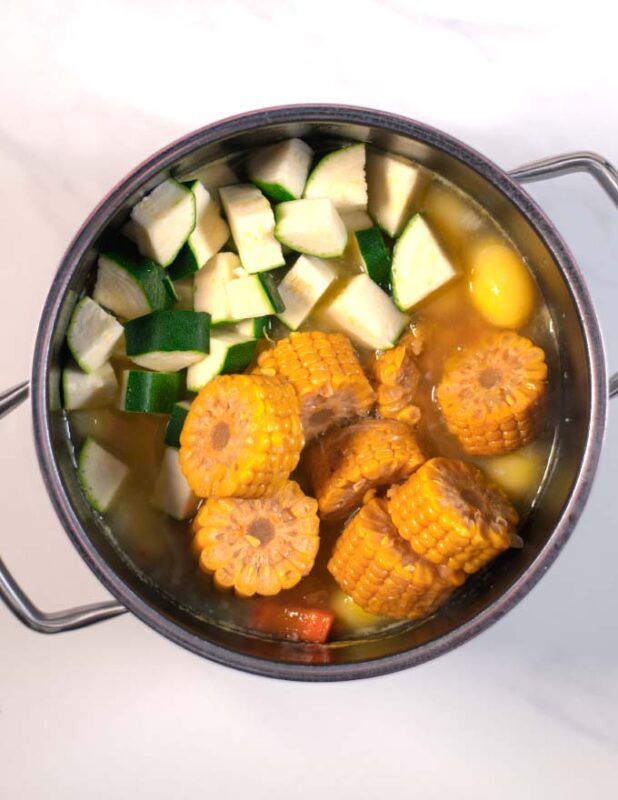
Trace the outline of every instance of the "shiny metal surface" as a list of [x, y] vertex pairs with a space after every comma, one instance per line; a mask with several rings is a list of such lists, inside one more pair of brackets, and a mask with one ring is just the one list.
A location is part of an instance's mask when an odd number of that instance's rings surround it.
[[[123, 606], [114, 601], [85, 605], [58, 612], [44, 612], [37, 608], [21, 589], [0, 557], [0, 597], [21, 622], [37, 632], [46, 633], [57, 633], [90, 625], [127, 612]], [[0, 394], [0, 419], [16, 408], [29, 396], [29, 382], [24, 382]]]
[[[37, 338], [32, 371], [33, 421], [38, 459], [49, 495], [60, 519], [82, 557], [118, 601], [151, 627], [189, 650], [229, 666], [273, 677], [306, 680], [339, 680], [377, 675], [419, 664], [451, 650], [493, 624], [529, 592], [553, 562], [570, 535], [588, 497], [601, 448], [607, 409], [607, 380], [599, 326], [583, 278], [557, 231], [526, 192], [500, 168], [456, 139], [416, 121], [369, 109], [315, 104], [268, 109], [234, 117], [192, 133], [149, 158], [116, 187], [90, 215], [67, 250], [47, 298]], [[332, 646], [313, 646], [282, 642], [232, 632], [177, 605], [162, 587], [153, 586], [128, 564], [99, 517], [88, 506], [78, 485], [73, 452], [61, 407], [59, 381], [66, 327], [76, 301], [90, 280], [100, 235], [123, 224], [133, 204], [170, 174], [181, 177], [202, 164], [243, 153], [247, 148], [293, 136], [307, 137], [310, 142], [364, 141], [421, 162], [468, 192], [495, 217], [528, 260], [550, 308], [557, 341], [551, 367], [559, 403], [558, 428], [552, 463], [537, 503], [522, 531], [526, 544], [522, 550], [508, 552], [471, 579], [463, 591], [442, 612], [418, 626], [374, 639], [342, 642]]]
[[[523, 183], [542, 181], [563, 175], [579, 172], [584, 172], [592, 176], [604, 190], [618, 208], [618, 170], [608, 161], [596, 153], [584, 151], [579, 151], [541, 159], [521, 166], [509, 172], [512, 177]], [[609, 378], [609, 396], [613, 398], [618, 395], [618, 371]]]

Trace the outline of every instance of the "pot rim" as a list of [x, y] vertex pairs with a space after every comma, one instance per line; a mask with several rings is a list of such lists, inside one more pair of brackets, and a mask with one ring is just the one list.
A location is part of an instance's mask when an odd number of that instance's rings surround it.
[[[603, 342], [594, 307], [579, 268], [555, 227], [531, 197], [501, 168], [469, 146], [442, 131], [406, 117], [362, 107], [333, 104], [296, 104], [260, 109], [233, 116], [198, 129], [164, 147], [136, 167], [109, 192], [86, 219], [63, 256], [44, 305], [36, 339], [32, 368], [32, 416], [37, 457], [47, 491], [59, 518], [78, 552], [108, 591], [151, 628], [196, 654], [244, 671], [276, 678], [312, 681], [348, 680], [390, 673], [428, 661], [451, 650], [479, 634], [507, 613], [533, 588], [558, 555], [571, 534], [588, 498], [599, 458], [606, 421], [608, 392]], [[74, 511], [62, 484], [51, 441], [47, 389], [49, 381], [51, 342], [61, 305], [73, 274], [83, 255], [129, 196], [144, 183], [202, 145], [240, 133], [250, 133], [266, 124], [309, 123], [354, 123], [393, 132], [438, 148], [468, 165], [496, 187], [525, 216], [553, 256], [576, 303], [584, 339], [591, 388], [589, 428], [585, 452], [570, 495], [558, 523], [533, 562], [507, 590], [475, 617], [444, 635], [408, 651], [352, 664], [305, 664], [282, 662], [245, 655], [199, 638], [163, 616], [129, 588], [96, 551]]]

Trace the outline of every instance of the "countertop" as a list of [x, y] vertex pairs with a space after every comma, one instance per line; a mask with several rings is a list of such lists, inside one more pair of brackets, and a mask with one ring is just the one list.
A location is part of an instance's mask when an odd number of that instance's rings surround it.
[[[85, 630], [47, 637], [30, 632], [0, 606], [0, 796], [9, 800], [89, 798], [340, 798], [422, 797], [427, 798], [601, 798], [615, 795], [618, 759], [618, 677], [616, 477], [618, 473], [618, 425], [614, 406], [594, 490], [573, 538], [539, 586], [501, 622], [457, 651], [415, 669], [377, 679], [333, 685], [290, 684], [238, 673], [185, 652], [128, 615]], [[1, 239], [0, 386], [7, 387], [27, 377], [40, 310], [61, 254], [83, 219], [114, 182], [155, 149], [195, 127], [244, 110], [287, 102], [343, 102], [385, 109], [422, 120], [453, 133], [506, 168], [547, 155], [578, 149], [593, 149], [618, 163], [615, 45], [616, 11], [538, 3], [492, 4], [392, 0], [345, 2], [176, 1], [41, 2], [4, 0], [0, 17], [0, 223]], [[105, 591], [76, 554], [53, 513], [35, 462], [27, 403], [0, 424], [1, 555], [36, 603], [48, 611], [106, 597]], [[617, 211], [588, 177], [568, 177], [529, 189], [562, 231], [586, 275], [605, 332], [609, 363], [618, 367]]]

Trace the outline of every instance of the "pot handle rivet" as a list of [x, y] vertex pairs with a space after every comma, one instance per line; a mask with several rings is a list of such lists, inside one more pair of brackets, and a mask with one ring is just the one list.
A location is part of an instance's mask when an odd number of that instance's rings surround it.
[[[523, 183], [540, 181], [576, 172], [586, 172], [594, 178], [614, 203], [618, 206], [618, 171], [608, 160], [593, 152], [580, 151], [551, 157], [528, 163], [509, 172], [511, 177]], [[618, 373], [614, 373], [609, 380], [609, 393], [610, 399], [618, 395]]]
[[[57, 612], [44, 612], [37, 608], [19, 586], [0, 557], [0, 597], [21, 622], [37, 632], [46, 633], [57, 633], [90, 625], [116, 616], [126, 612], [126, 608], [114, 601], [109, 601], [81, 606]], [[0, 418], [11, 412], [27, 399], [29, 392], [29, 382], [23, 382], [0, 394]]]

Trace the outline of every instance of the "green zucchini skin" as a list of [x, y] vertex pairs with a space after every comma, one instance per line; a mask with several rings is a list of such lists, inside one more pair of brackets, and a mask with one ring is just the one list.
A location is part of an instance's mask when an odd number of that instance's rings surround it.
[[183, 377], [178, 373], [149, 372], [136, 370], [127, 370], [123, 376], [122, 408], [125, 412], [170, 414], [175, 404], [181, 395], [183, 388]]
[[166, 445], [178, 449], [180, 446], [180, 435], [189, 410], [189, 403], [175, 403], [172, 409], [169, 421], [166, 430], [164, 440]]
[[[145, 301], [146, 306], [153, 310], [172, 308], [176, 301], [176, 294], [170, 282], [165, 269], [152, 260], [139, 255], [127, 242], [127, 246], [117, 244], [100, 253], [100, 258], [107, 258], [126, 273], [140, 289]], [[114, 311], [112, 306], [101, 298], [98, 302]]]
[[210, 323], [210, 313], [197, 311], [175, 310], [159, 310], [125, 323], [126, 352], [129, 357], [136, 356], [155, 351], [163, 352], [190, 351], [200, 352], [205, 354], [209, 353]]
[[373, 281], [384, 290], [388, 291], [390, 283], [391, 261], [381, 230], [376, 226], [368, 229], [355, 231], [354, 235], [366, 267], [367, 272]]

